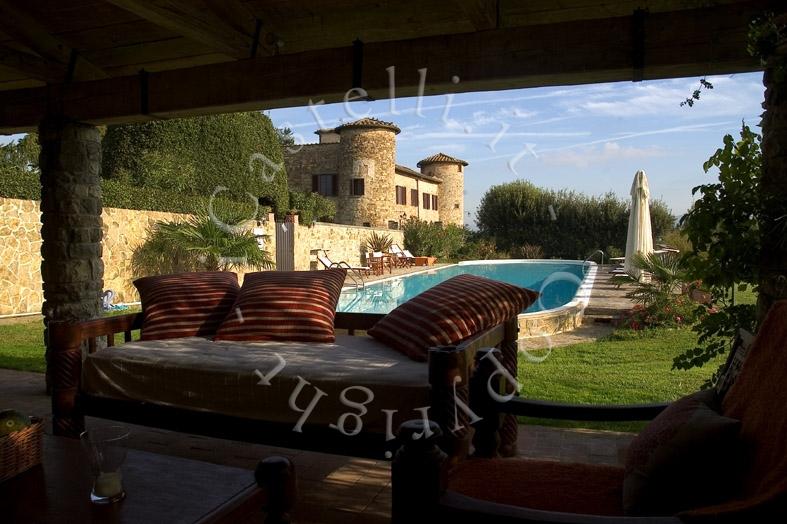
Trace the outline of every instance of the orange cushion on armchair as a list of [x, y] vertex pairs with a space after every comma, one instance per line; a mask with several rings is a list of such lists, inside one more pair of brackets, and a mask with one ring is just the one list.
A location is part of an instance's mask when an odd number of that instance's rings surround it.
[[501, 459], [470, 459], [460, 463], [450, 474], [448, 489], [470, 497], [496, 503], [542, 510], [595, 515], [618, 516], [623, 515], [622, 498], [623, 468], [611, 466], [534, 460], [521, 458]]

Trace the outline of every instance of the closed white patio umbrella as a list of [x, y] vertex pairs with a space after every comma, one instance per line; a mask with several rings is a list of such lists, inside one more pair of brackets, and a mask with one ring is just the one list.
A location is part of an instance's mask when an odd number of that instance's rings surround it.
[[650, 192], [646, 175], [644, 171], [640, 170], [635, 175], [631, 190], [632, 198], [628, 228], [624, 269], [627, 273], [638, 279], [642, 277], [642, 271], [633, 266], [632, 259], [637, 252], [647, 255], [653, 252], [653, 242], [649, 203]]

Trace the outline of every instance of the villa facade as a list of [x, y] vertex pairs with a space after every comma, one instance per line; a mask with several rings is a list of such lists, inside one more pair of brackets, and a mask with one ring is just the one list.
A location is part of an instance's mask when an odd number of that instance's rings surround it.
[[418, 162], [416, 170], [396, 163], [396, 135], [401, 131], [395, 124], [371, 118], [365, 118], [330, 129], [321, 129], [315, 132], [319, 137], [319, 143], [300, 146], [298, 150], [285, 153], [285, 163], [290, 189], [316, 192], [336, 202], [337, 210], [335, 221], [342, 224], [398, 229], [404, 220], [414, 217], [431, 222], [464, 225], [464, 169], [468, 162], [440, 153], [433, 155]]

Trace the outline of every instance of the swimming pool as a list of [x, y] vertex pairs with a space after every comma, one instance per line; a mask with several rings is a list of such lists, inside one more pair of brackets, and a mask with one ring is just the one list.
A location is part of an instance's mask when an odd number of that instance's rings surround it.
[[467, 273], [502, 281], [539, 291], [542, 296], [523, 313], [527, 314], [544, 312], [565, 307], [571, 304], [587, 305], [587, 298], [595, 271], [595, 265], [586, 265], [580, 261], [550, 260], [497, 260], [493, 261], [471, 261], [391, 278], [368, 284], [362, 289], [349, 288], [342, 292], [337, 309], [343, 312], [388, 313], [411, 298], [454, 276]]

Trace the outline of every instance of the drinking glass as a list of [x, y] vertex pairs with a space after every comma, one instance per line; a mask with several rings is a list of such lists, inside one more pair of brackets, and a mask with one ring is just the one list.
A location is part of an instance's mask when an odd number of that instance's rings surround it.
[[82, 433], [80, 437], [90, 465], [94, 480], [91, 492], [91, 502], [98, 504], [110, 504], [126, 498], [122, 483], [121, 467], [126, 457], [125, 441], [129, 435], [128, 427], [118, 425], [101, 427], [90, 429]]

